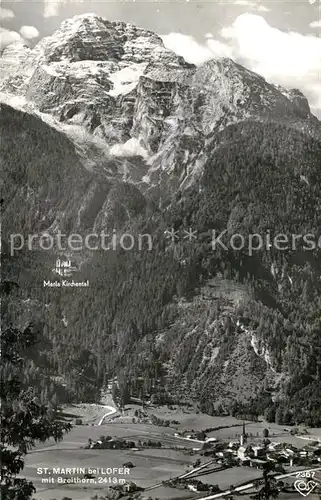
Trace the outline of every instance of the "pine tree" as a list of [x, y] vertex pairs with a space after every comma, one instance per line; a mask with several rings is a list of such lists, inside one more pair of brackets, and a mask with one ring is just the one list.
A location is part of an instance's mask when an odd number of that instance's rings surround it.
[[13, 328], [8, 328], [2, 333], [1, 340], [2, 361], [0, 375], [1, 420], [0, 425], [1, 478], [0, 497], [7, 500], [26, 500], [30, 499], [35, 489], [32, 483], [25, 479], [16, 477], [24, 467], [24, 456], [38, 441], [43, 442], [52, 437], [57, 441], [61, 440], [64, 433], [70, 430], [70, 424], [59, 421], [55, 412], [51, 411], [37, 399], [35, 390], [31, 387], [27, 390], [23, 388], [23, 373], [24, 365], [21, 352], [35, 343], [35, 335], [31, 325], [22, 332]]
[[277, 498], [279, 495], [279, 490], [277, 486], [276, 481], [273, 476], [269, 474], [275, 469], [274, 464], [265, 464], [263, 472], [263, 487], [255, 494], [250, 499], [257, 500], [269, 500], [273, 498]]

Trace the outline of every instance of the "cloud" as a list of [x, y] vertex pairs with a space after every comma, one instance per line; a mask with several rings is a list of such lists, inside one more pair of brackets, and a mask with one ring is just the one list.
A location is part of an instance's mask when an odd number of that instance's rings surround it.
[[213, 39], [210, 39], [207, 41], [207, 45], [210, 50], [212, 54], [212, 58], [215, 57], [227, 57], [232, 58], [233, 54], [233, 52], [232, 48], [225, 44], [217, 40]]
[[13, 19], [15, 16], [14, 12], [11, 10], [0, 7], [0, 18], [1, 20], [8, 19]]
[[252, 14], [243, 14], [236, 19], [231, 27], [221, 29], [221, 35], [229, 41], [233, 48], [234, 55], [249, 62], [253, 70], [262, 73], [266, 76], [280, 80], [291, 78], [300, 78], [305, 77], [314, 72], [319, 72], [321, 61], [321, 39], [314, 36], [305, 36], [296, 32], [284, 32], [276, 28], [271, 27], [263, 17]]
[[172, 33], [162, 37], [165, 45], [170, 49], [182, 56], [189, 62], [200, 64], [214, 57], [229, 57], [242, 64], [246, 67], [264, 76], [269, 82], [281, 85], [287, 88], [298, 88], [308, 97], [312, 108], [320, 108], [321, 114], [321, 81], [320, 77], [321, 59], [321, 38], [310, 35], [305, 35], [295, 32], [285, 32], [273, 27], [260, 15], [248, 13], [244, 13], [236, 18], [232, 25], [221, 29], [220, 34], [225, 42], [210, 37], [202, 44], [198, 43], [193, 37], [177, 33]]
[[59, 15], [59, 13], [61, 6], [67, 0], [44, 0], [44, 14], [43, 14], [45, 18], [54, 17]]
[[24, 42], [24, 40], [19, 33], [0, 27], [0, 50], [4, 49], [6, 46], [14, 42]]
[[144, 158], [148, 158], [148, 153], [140, 144], [137, 138], [131, 138], [125, 143], [121, 143], [113, 145], [110, 150], [110, 154], [113, 156], [122, 157], [141, 156]]
[[162, 36], [165, 46], [179, 55], [183, 56], [186, 61], [196, 64], [200, 64], [207, 60], [217, 57], [228, 57], [232, 54], [230, 48], [225, 44], [217, 40], [209, 38], [204, 46], [200, 44], [191, 36], [185, 35], [178, 33], [171, 33], [167, 35]]
[[31, 39], [36, 38], [39, 36], [39, 31], [34, 26], [30, 26], [24, 25], [26, 26], [22, 26], [20, 30], [20, 34], [21, 34], [23, 38], [27, 39]]
[[321, 91], [320, 71], [321, 63], [321, 38], [314, 36], [308, 36], [295, 32], [284, 32], [269, 25], [263, 17], [252, 14], [243, 14], [234, 21], [233, 26], [221, 29], [221, 34], [227, 41], [233, 52], [233, 58], [238, 60], [250, 69], [262, 75], [269, 81], [288, 87], [300, 88], [310, 98], [312, 105], [319, 102]]
[[320, 84], [318, 83], [313, 83], [308, 85], [308, 92], [313, 95], [315, 95], [315, 98], [311, 104], [311, 107], [318, 111], [318, 113], [321, 119], [321, 99]]
[[321, 28], [321, 18], [320, 20], [314, 21], [309, 24], [310, 27], [315, 28]]
[[271, 10], [266, 7], [265, 6], [251, 0], [236, 0], [233, 2], [235, 6], [236, 5], [249, 7], [258, 11], [263, 12], [268, 12]]
[[45, 18], [48, 18], [58, 16], [60, 12], [60, 10], [63, 4], [70, 3], [74, 3], [78, 4], [83, 3], [87, 0], [44, 0], [44, 12], [43, 14]]

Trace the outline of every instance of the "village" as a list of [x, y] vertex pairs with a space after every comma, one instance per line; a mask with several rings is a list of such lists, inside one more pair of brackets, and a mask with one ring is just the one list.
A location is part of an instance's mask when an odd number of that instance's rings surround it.
[[[264, 470], [269, 470], [274, 477], [291, 476], [285, 486], [293, 492], [293, 478], [301, 471], [314, 470], [321, 470], [321, 438], [317, 436], [306, 435], [301, 431], [301, 436], [295, 435], [296, 429], [289, 432], [288, 437], [284, 436], [284, 441], [279, 441], [272, 429], [262, 428], [261, 432], [253, 433], [247, 430], [246, 423], [242, 421], [240, 434], [235, 434], [234, 440], [221, 436], [219, 427], [202, 430], [189, 430], [183, 429], [172, 434], [172, 441], [165, 440], [166, 432], [159, 436], [159, 440], [144, 439], [128, 440], [107, 436], [94, 441], [89, 439], [85, 449], [131, 450], [131, 461], [126, 461], [123, 465], [132, 469], [139, 465], [137, 461], [141, 453], [146, 453], [150, 449], [167, 451], [178, 452], [190, 457], [189, 462], [181, 473], [162, 480], [153, 484], [144, 485], [143, 490], [152, 492], [157, 491], [161, 488], [167, 488], [167, 495], [171, 496], [168, 490], [184, 490], [195, 494], [199, 493], [216, 494], [223, 493], [225, 487], [246, 489], [249, 481], [261, 481]], [[138, 481], [130, 481], [131, 491], [138, 491], [143, 485]], [[158, 419], [158, 424], [168, 428], [166, 424], [167, 420]], [[299, 441], [297, 446], [287, 441]], [[111, 423], [109, 430], [116, 428]], [[137, 412], [139, 416], [143, 416], [143, 412]], [[138, 423], [138, 418], [131, 423]], [[248, 422], [250, 430], [252, 424]], [[152, 420], [155, 420], [154, 414]]]
[[[271, 463], [275, 465], [275, 470], [282, 470], [285, 466], [289, 467], [300, 466], [316, 466], [321, 463], [321, 438], [316, 438], [315, 442], [311, 439], [307, 440], [307, 444], [300, 449], [292, 444], [285, 442], [273, 441], [273, 437], [270, 438], [268, 429], [263, 429], [262, 436], [257, 436], [249, 435], [246, 431], [246, 425], [243, 423], [242, 433], [238, 439], [228, 441], [214, 437], [207, 437], [204, 432], [198, 431], [194, 433], [174, 433], [178, 437], [184, 437], [187, 439], [198, 439], [204, 436], [204, 443], [199, 453], [204, 456], [215, 458], [217, 463], [222, 464], [249, 467], [253, 467], [259, 469], [263, 469], [267, 463]], [[195, 453], [199, 448], [194, 448]]]

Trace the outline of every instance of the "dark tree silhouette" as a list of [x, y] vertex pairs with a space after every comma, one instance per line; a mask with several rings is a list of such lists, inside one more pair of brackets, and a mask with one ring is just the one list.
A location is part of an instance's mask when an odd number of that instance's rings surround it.
[[[268, 500], [273, 498], [277, 498], [279, 495], [279, 489], [276, 482], [275, 478], [271, 474], [275, 469], [274, 465], [268, 463], [264, 465], [263, 476], [263, 482], [264, 480], [263, 486], [258, 492], [251, 496], [251, 500]], [[261, 484], [260, 479], [256, 483]]]
[[1, 466], [0, 475], [1, 479], [0, 496], [6, 500], [26, 500], [30, 499], [35, 489], [32, 483], [25, 479], [16, 477], [24, 467], [24, 455], [38, 442], [43, 442], [52, 437], [57, 441], [61, 440], [64, 433], [71, 429], [71, 425], [58, 420], [56, 412], [39, 403], [35, 390], [31, 387], [26, 390], [23, 386], [23, 359], [22, 354], [25, 349], [35, 344], [35, 334], [32, 324], [22, 332], [14, 328], [8, 328], [1, 334], [1, 353], [2, 361], [0, 369], [0, 396], [1, 400], [0, 427], [0, 448]]

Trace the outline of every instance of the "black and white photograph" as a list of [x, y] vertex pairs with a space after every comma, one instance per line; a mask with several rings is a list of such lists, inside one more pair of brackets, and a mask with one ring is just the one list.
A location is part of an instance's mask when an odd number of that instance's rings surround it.
[[0, 374], [0, 499], [8, 500], [321, 500], [321, 0], [4, 0], [0, 6], [0, 245], [1, 357]]

